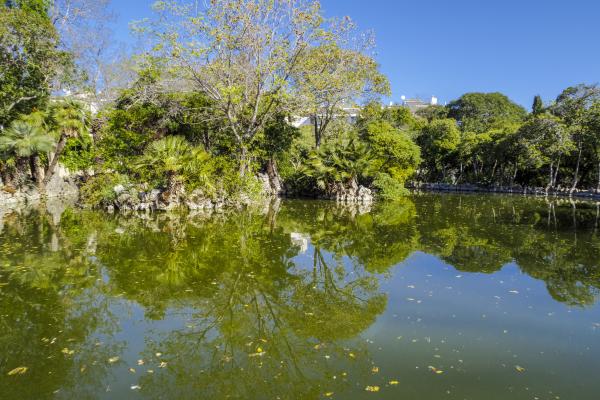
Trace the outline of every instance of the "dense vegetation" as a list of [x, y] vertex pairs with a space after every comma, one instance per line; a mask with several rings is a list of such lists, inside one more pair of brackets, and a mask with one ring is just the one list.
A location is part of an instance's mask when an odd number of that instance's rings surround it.
[[[578, 85], [565, 90], [547, 106], [536, 96], [531, 113], [499, 93], [469, 93], [445, 106], [434, 106], [419, 110], [415, 116], [402, 106], [383, 107], [377, 98], [389, 94], [389, 84], [371, 55], [372, 38], [358, 33], [350, 19], [324, 19], [317, 1], [213, 1], [202, 11], [173, 0], [156, 3], [157, 19], [137, 24], [135, 29], [149, 42], [147, 50], [135, 56], [135, 78], [101, 103], [101, 110], [92, 116], [89, 103], [98, 97], [98, 80], [89, 74], [99, 69], [88, 64], [62, 22], [60, 1], [28, 0], [0, 2], [0, 173], [5, 190], [15, 190], [35, 185], [43, 193], [60, 163], [82, 177], [84, 199], [97, 206], [116, 196], [112, 188], [121, 184], [185, 193], [198, 189], [208, 197], [233, 198], [261, 193], [258, 172], [267, 176], [271, 192], [308, 196], [329, 196], [366, 186], [385, 199], [403, 196], [407, 181], [541, 186], [550, 188], [600, 188], [600, 90], [594, 85]], [[311, 122], [296, 129], [291, 122], [304, 115]], [[77, 96], [54, 96], [62, 88], [85, 94]]]

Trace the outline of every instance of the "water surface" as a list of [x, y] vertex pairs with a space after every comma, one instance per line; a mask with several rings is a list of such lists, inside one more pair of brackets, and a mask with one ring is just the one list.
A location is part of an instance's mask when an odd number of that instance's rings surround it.
[[417, 195], [396, 203], [379, 204], [370, 209], [339, 206], [331, 203], [290, 201], [255, 210], [224, 214], [126, 216], [51, 207], [0, 213], [0, 399], [397, 399], [598, 399], [600, 355], [600, 243], [597, 205], [515, 197], [459, 195]]

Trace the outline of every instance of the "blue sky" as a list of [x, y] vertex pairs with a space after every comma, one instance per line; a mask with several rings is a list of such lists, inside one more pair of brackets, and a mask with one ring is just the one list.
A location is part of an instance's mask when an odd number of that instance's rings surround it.
[[[426, 98], [432, 95], [438, 96], [442, 104], [470, 91], [500, 91], [528, 108], [534, 95], [539, 94], [546, 100], [553, 100], [562, 89], [577, 83], [598, 83], [600, 79], [600, 0], [369, 0], [321, 0], [326, 16], [350, 16], [364, 30], [374, 30], [377, 40], [377, 57], [383, 71], [390, 79], [393, 91], [392, 100], [399, 101], [401, 95]], [[129, 42], [128, 22], [152, 15], [150, 7], [154, 0], [113, 0], [113, 8], [118, 16], [115, 28], [117, 40]]]

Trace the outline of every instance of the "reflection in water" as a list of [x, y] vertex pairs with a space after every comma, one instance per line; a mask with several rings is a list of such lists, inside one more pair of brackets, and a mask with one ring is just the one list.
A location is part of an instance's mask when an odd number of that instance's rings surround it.
[[[381, 204], [369, 212], [322, 202], [276, 202], [266, 209], [218, 215], [186, 215], [168, 214], [128, 216], [77, 211], [53, 205], [47, 210], [31, 209], [1, 215], [0, 234], [0, 391], [6, 399], [82, 398], [129, 398], [133, 396], [154, 399], [229, 398], [248, 399], [314, 399], [341, 393], [347, 398], [359, 398], [378, 372], [373, 348], [360, 335], [382, 324], [375, 322], [393, 305], [382, 284], [392, 279], [395, 266], [404, 264], [411, 255], [426, 253], [465, 273], [495, 274], [513, 262], [525, 275], [543, 283], [554, 300], [570, 306], [593, 307], [600, 291], [598, 208], [594, 205], [547, 202], [543, 200], [503, 197], [422, 195], [394, 203]], [[413, 382], [413, 389], [422, 386], [421, 397], [428, 400], [427, 382]], [[26, 373], [8, 375], [13, 369], [26, 366]]]

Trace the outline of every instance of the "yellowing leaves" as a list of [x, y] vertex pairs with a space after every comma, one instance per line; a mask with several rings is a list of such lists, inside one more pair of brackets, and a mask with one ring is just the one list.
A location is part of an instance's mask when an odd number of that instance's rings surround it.
[[380, 391], [380, 387], [378, 386], [367, 386], [365, 389], [366, 391], [371, 392], [378, 392]]
[[522, 367], [518, 365], [516, 367], [515, 365], [515, 369], [519, 372], [521, 373], [525, 372], [525, 368]]
[[108, 359], [108, 362], [112, 364], [117, 362], [121, 359], [120, 358], [119, 356], [114, 356], [116, 357], [112, 357]]
[[379, 368], [375, 366], [374, 366], [371, 371], [372, 371], [373, 374], [375, 374], [379, 372]]
[[18, 367], [8, 372], [7, 376], [21, 375], [25, 374], [28, 370], [28, 367]]
[[436, 374], [443, 374], [444, 371], [440, 370], [435, 367], [431, 366], [428, 367], [430, 371]]
[[390, 385], [394, 386], [399, 384], [399, 381], [395, 380], [391, 380], [390, 382], [389, 380], [389, 385]]

